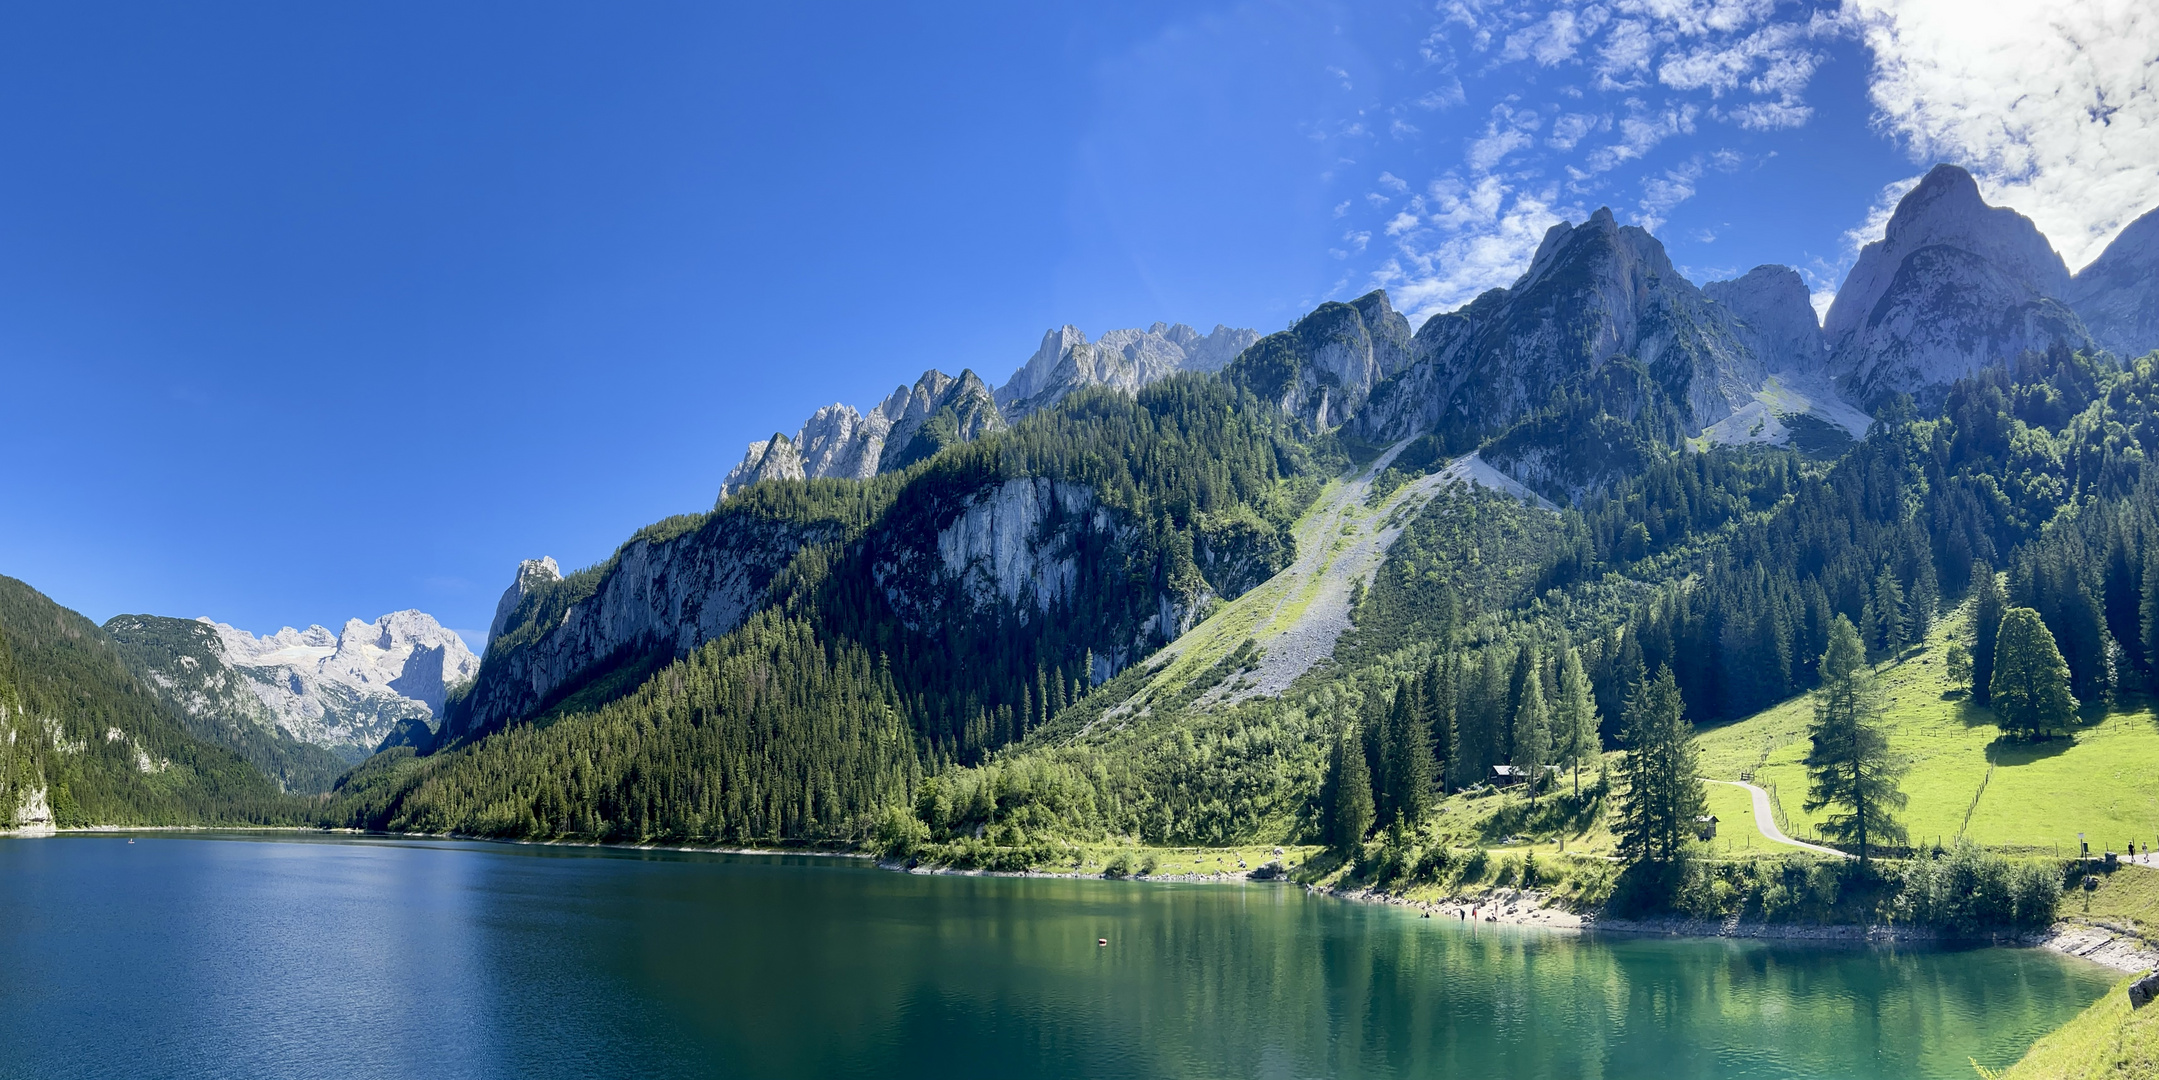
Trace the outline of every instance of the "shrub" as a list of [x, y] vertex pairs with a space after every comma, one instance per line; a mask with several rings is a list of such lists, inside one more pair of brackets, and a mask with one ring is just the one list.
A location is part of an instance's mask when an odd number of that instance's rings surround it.
[[1103, 876], [1107, 878], [1124, 878], [1132, 872], [1132, 862], [1129, 853], [1119, 851], [1104, 868]]
[[2057, 875], [2051, 868], [2036, 864], [2013, 866], [2005, 859], [1989, 855], [1970, 840], [1959, 840], [1951, 850], [1937, 857], [1914, 859], [1905, 865], [1895, 906], [1898, 916], [1916, 924], [1935, 927], [1966, 937], [1990, 928], [2040, 927], [2052, 922], [2058, 900]]

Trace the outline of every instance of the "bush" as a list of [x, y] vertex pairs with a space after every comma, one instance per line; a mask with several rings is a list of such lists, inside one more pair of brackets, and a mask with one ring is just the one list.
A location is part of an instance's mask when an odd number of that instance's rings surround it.
[[1420, 881], [1437, 881], [1447, 872], [1450, 860], [1445, 846], [1436, 844], [1423, 850], [1416, 861], [1412, 873], [1414, 879]]
[[1115, 879], [1127, 877], [1132, 871], [1132, 862], [1129, 853], [1120, 852], [1104, 867], [1103, 877]]
[[877, 850], [888, 858], [902, 858], [913, 854], [931, 838], [928, 825], [906, 809], [895, 805], [888, 808], [876, 827], [875, 842]]
[[1898, 916], [1915, 924], [1935, 927], [1960, 936], [1971, 936], [1990, 928], [2040, 928], [2052, 922], [2059, 897], [2058, 874], [2053, 868], [2037, 864], [2012, 865], [2006, 859], [1989, 855], [1970, 840], [1959, 840], [1951, 851], [1936, 857], [1913, 859], [1904, 868], [1901, 891], [1895, 906]]

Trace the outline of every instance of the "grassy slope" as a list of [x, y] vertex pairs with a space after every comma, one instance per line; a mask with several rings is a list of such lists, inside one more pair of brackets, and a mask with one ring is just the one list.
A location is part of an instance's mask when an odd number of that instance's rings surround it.
[[[1939, 626], [1924, 645], [1877, 669], [1886, 689], [1893, 745], [1914, 764], [1902, 786], [1910, 800], [1903, 819], [1914, 843], [1967, 836], [1988, 847], [2031, 854], [2074, 853], [2080, 831], [2088, 834], [2094, 850], [2159, 841], [2159, 721], [2147, 703], [2088, 708], [2072, 737], [2034, 745], [2002, 743], [1991, 713], [1950, 690], [1942, 661], [1950, 635], [1961, 629], [1961, 615]], [[1729, 780], [1751, 770], [1757, 783], [1773, 792], [1790, 834], [1807, 839], [1826, 812], [1806, 815], [1805, 735], [1813, 700], [1803, 695], [1740, 721], [1703, 731], [1699, 743], [1703, 775]]]
[[2159, 1004], [2132, 1011], [2126, 998], [2126, 980], [2083, 1013], [2036, 1043], [2016, 1065], [2000, 1075], [1982, 1070], [1981, 1076], [1998, 1076], [2005, 1080], [2152, 1080], [2159, 1077]]

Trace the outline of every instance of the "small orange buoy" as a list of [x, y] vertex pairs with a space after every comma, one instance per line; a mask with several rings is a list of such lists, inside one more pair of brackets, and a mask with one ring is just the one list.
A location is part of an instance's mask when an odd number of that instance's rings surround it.
[[1107, 938], [1098, 938], [1098, 947], [1106, 947], [1108, 943]]

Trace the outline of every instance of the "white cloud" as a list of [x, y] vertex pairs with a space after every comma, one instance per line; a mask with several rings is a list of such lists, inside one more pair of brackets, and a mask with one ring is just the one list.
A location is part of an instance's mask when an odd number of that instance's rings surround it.
[[1534, 145], [1534, 131], [1541, 126], [1542, 119], [1535, 111], [1514, 109], [1502, 104], [1494, 108], [1484, 134], [1470, 142], [1464, 163], [1473, 174], [1489, 173], [1511, 153]]
[[1407, 182], [1389, 172], [1383, 171], [1378, 178], [1378, 183], [1383, 187], [1400, 194], [1405, 194], [1410, 190]]
[[1424, 199], [1429, 212], [1419, 228], [1407, 231], [1398, 239], [1398, 254], [1373, 275], [1374, 283], [1388, 289], [1397, 307], [1419, 323], [1429, 316], [1458, 307], [1487, 289], [1507, 285], [1520, 275], [1547, 230], [1566, 216], [1582, 217], [1580, 209], [1559, 207], [1557, 189], [1526, 190], [1489, 175], [1471, 183], [1449, 178], [1433, 184]]
[[1703, 170], [1699, 161], [1690, 161], [1659, 176], [1647, 177], [1642, 179], [1643, 196], [1639, 203], [1642, 227], [1654, 231], [1662, 227], [1670, 210], [1696, 193], [1695, 181], [1699, 179]]
[[2149, 0], [2081, 0], [2064, 4], [1985, 2], [1978, 0], [1851, 0], [1876, 63], [1871, 92], [1881, 124], [1903, 142], [1916, 161], [1951, 160], [1973, 170], [1990, 202], [2009, 205], [2034, 219], [2074, 270], [2091, 261], [2122, 226], [2159, 202], [2159, 11]]
[[1663, 140], [1679, 134], [1691, 134], [1695, 129], [1695, 119], [1699, 110], [1692, 104], [1665, 107], [1661, 110], [1641, 110], [1639, 102], [1629, 102], [1637, 111], [1617, 123], [1621, 137], [1619, 142], [1593, 150], [1585, 161], [1590, 174], [1608, 171], [1628, 161], [1641, 157]]
[[1352, 200], [1345, 200], [1334, 207], [1332, 216], [1336, 218], [1343, 218], [1352, 204]]
[[1607, 10], [1600, 6], [1592, 5], [1579, 12], [1565, 8], [1550, 11], [1544, 18], [1508, 36], [1500, 55], [1502, 61], [1535, 60], [1540, 66], [1551, 67], [1572, 60], [1583, 41], [1597, 32], [1609, 17]]
[[1566, 113], [1558, 117], [1553, 123], [1550, 136], [1546, 139], [1546, 145], [1562, 151], [1571, 150], [1585, 136], [1593, 132], [1610, 130], [1611, 116], [1585, 113]]

